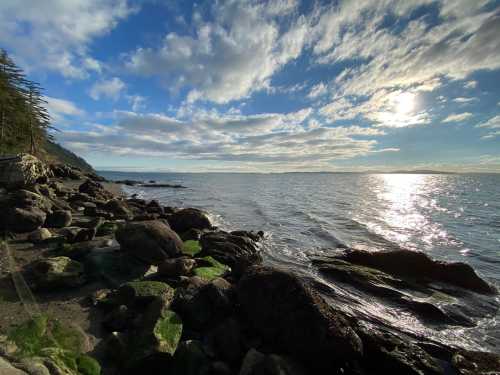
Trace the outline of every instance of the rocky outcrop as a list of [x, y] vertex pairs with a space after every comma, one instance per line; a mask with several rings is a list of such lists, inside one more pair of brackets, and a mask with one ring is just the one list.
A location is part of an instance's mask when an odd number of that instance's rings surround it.
[[363, 350], [362, 342], [345, 317], [326, 303], [319, 295], [306, 285], [297, 277], [290, 273], [272, 268], [259, 266], [249, 268], [238, 283], [237, 294], [242, 311], [252, 326], [270, 346], [282, 352], [302, 359], [308, 366], [324, 373], [332, 371], [344, 362], [361, 357]]
[[234, 234], [221, 231], [207, 233], [201, 236], [202, 254], [211, 256], [217, 260], [231, 267], [234, 275], [239, 276], [250, 266], [262, 261], [259, 248], [255, 239], [261, 237], [251, 232], [245, 232], [241, 231]]
[[27, 190], [17, 190], [0, 198], [0, 210], [3, 214], [0, 217], [0, 229], [8, 230], [17, 233], [22, 233], [34, 231], [43, 225], [46, 219], [47, 212], [51, 211], [52, 203], [42, 196]]
[[82, 264], [67, 257], [61, 256], [59, 257], [47, 258], [39, 260], [30, 265], [27, 270], [27, 278], [30, 282], [33, 288], [39, 290], [50, 290], [60, 288], [72, 288], [80, 286], [85, 282], [84, 268]]
[[8, 189], [17, 189], [31, 186], [40, 181], [45, 180], [50, 176], [50, 171], [46, 165], [34, 156], [27, 154], [20, 154], [16, 156], [6, 157], [0, 158], [0, 187], [4, 187]]
[[61, 228], [70, 226], [72, 222], [72, 214], [70, 210], [54, 210], [54, 211], [48, 214], [46, 220], [45, 225], [46, 227], [55, 228]]
[[155, 221], [130, 222], [116, 231], [116, 238], [123, 250], [131, 254], [149, 264], [159, 265], [169, 258], [173, 257], [180, 256], [183, 244], [181, 240], [175, 232], [171, 230], [165, 222], [159, 220]]
[[187, 208], [179, 211], [169, 216], [168, 220], [170, 225], [172, 229], [178, 233], [182, 233], [190, 229], [200, 229], [200, 230], [213, 228], [209, 218], [203, 211], [193, 208]]
[[433, 260], [424, 253], [414, 251], [404, 250], [373, 252], [357, 250], [347, 250], [337, 257], [348, 262], [373, 268], [383, 271], [389, 274], [422, 280], [430, 282], [435, 281], [439, 281], [467, 289], [478, 293], [489, 294], [495, 294], [496, 290], [490, 285], [478, 276], [471, 266], [464, 263], [456, 262], [450, 263]]
[[98, 199], [105, 201], [114, 198], [113, 194], [106, 190], [99, 182], [93, 180], [87, 179], [84, 183], [80, 185], [78, 189], [80, 193], [84, 193], [93, 198]]

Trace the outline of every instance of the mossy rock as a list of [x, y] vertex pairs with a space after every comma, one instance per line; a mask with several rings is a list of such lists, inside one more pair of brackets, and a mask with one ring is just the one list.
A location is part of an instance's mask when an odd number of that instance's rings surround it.
[[203, 344], [199, 341], [195, 340], [188, 340], [180, 343], [174, 357], [171, 370], [171, 373], [177, 375], [206, 375], [210, 373], [211, 362], [210, 359], [203, 348]]
[[183, 326], [180, 318], [174, 311], [166, 310], [156, 323], [153, 330], [153, 334], [158, 343], [157, 349], [159, 352], [166, 353], [173, 355], [176, 350], [182, 334], [182, 330]]
[[81, 375], [100, 375], [101, 373], [101, 368], [98, 362], [94, 359], [93, 358], [86, 355], [80, 355], [82, 356], [78, 357], [77, 362], [78, 370]]
[[195, 268], [193, 272], [195, 275], [209, 281], [222, 276], [231, 271], [230, 267], [224, 264], [219, 262], [210, 256], [206, 256], [197, 260], [205, 262], [209, 265]]
[[63, 256], [41, 259], [30, 265], [29, 269], [34, 281], [33, 287], [37, 289], [43, 289], [64, 288], [80, 286], [86, 282], [83, 264], [64, 256]]
[[161, 297], [169, 300], [173, 300], [174, 289], [165, 283], [157, 281], [133, 281], [124, 284], [120, 287], [113, 298], [114, 302], [117, 304], [131, 306], [135, 304], [140, 304], [152, 302], [157, 297]]
[[202, 249], [200, 244], [199, 241], [193, 240], [188, 240], [183, 242], [182, 252], [187, 255], [193, 256], [193, 257], [200, 252], [201, 252]]

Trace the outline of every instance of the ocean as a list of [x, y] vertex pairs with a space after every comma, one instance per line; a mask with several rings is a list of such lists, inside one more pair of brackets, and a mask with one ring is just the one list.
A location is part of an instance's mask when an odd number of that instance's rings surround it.
[[310, 256], [332, 253], [340, 245], [373, 251], [396, 249], [401, 248], [424, 252], [434, 259], [469, 263], [483, 278], [499, 287], [500, 283], [500, 174], [388, 174], [320, 173], [249, 174], [229, 173], [151, 173], [99, 172], [110, 180], [130, 179], [184, 185], [186, 189], [130, 187], [124, 186], [125, 192], [147, 199], [157, 199], [164, 205], [182, 207], [197, 207], [209, 212], [215, 224], [224, 230], [263, 230], [266, 234], [263, 249], [266, 263], [290, 269], [322, 284], [322, 292], [328, 300], [329, 292], [346, 296], [351, 314], [372, 315], [379, 320], [417, 335], [473, 349], [500, 351], [500, 335], [498, 299], [493, 303], [479, 299], [478, 304], [489, 304], [489, 313], [476, 321], [477, 326], [472, 328], [431, 327], [396, 309], [363, 298], [322, 278], [311, 264]]

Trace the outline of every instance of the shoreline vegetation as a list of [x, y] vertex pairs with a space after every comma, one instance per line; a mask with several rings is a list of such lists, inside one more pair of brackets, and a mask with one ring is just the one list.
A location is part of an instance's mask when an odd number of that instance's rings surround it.
[[[366, 317], [346, 313], [340, 297], [326, 303], [313, 282], [288, 271], [263, 264], [261, 245], [266, 239], [266, 233], [239, 230], [226, 232], [214, 227], [206, 213], [197, 209], [165, 206], [159, 202], [124, 196], [120, 184], [107, 181], [99, 175], [62, 164], [48, 164], [27, 153], [0, 162], [0, 227], [4, 236], [0, 259], [0, 369], [13, 374], [88, 375], [109, 374], [240, 374], [296, 375], [315, 374], [456, 374], [471, 375], [500, 373], [500, 355], [466, 350], [406, 333]], [[498, 310], [494, 301], [497, 291], [466, 264], [435, 261], [422, 253], [403, 250], [374, 253], [352, 249], [333, 249], [329, 255], [310, 259], [312, 264], [333, 283], [344, 283], [396, 306], [413, 311], [423, 320], [432, 322], [438, 327], [470, 327], [476, 324], [466, 309], [479, 300]], [[491, 310], [486, 310], [483, 317], [491, 316]]]

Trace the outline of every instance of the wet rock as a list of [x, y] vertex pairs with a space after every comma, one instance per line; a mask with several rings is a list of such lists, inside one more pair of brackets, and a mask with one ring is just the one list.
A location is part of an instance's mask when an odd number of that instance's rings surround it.
[[314, 291], [293, 274], [268, 267], [255, 266], [249, 268], [238, 283], [237, 292], [242, 311], [252, 326], [271, 347], [279, 351], [302, 359], [309, 367], [324, 371], [329, 371], [337, 367], [339, 363], [360, 357], [363, 351], [361, 341], [343, 314], [333, 309]]
[[109, 200], [104, 206], [103, 209], [113, 214], [113, 216], [119, 219], [130, 220], [134, 217], [131, 211], [127, 205], [125, 201], [118, 199], [111, 199], [113, 200]]
[[45, 226], [52, 228], [61, 228], [70, 226], [72, 221], [72, 216], [71, 211], [67, 210], [56, 210], [51, 213], [48, 214], [46, 219]]
[[358, 250], [348, 250], [343, 253], [340, 258], [349, 262], [366, 266], [378, 269], [393, 275], [399, 275], [405, 277], [412, 277], [416, 279], [425, 280], [429, 282], [440, 281], [464, 288], [478, 293], [487, 294], [495, 294], [496, 290], [477, 275], [475, 271], [468, 265], [464, 263], [456, 262], [451, 263], [433, 260], [423, 253], [414, 251], [404, 250], [373, 252]]
[[198, 329], [220, 322], [232, 312], [234, 299], [232, 287], [228, 282], [223, 279], [216, 279], [211, 282], [206, 282], [197, 277], [192, 277], [187, 285], [179, 287], [175, 290], [175, 294], [172, 308], [182, 316], [185, 323], [191, 328]]
[[191, 273], [196, 263], [194, 259], [186, 257], [181, 257], [177, 258], [169, 259], [166, 260], [158, 266], [158, 274], [162, 276], [169, 277], [187, 276]]
[[183, 244], [181, 240], [176, 233], [169, 228], [166, 223], [159, 221], [153, 221], [135, 222], [129, 223], [116, 231], [116, 239], [120, 244], [122, 249], [149, 264], [159, 265], [169, 258], [181, 255], [181, 251]]
[[46, 165], [34, 156], [27, 154], [20, 154], [16, 156], [4, 157], [0, 158], [0, 186], [9, 189], [18, 189], [33, 185], [39, 181], [47, 178], [50, 174], [50, 172]]
[[69, 288], [81, 286], [85, 281], [84, 268], [82, 264], [67, 257], [62, 256], [56, 257], [41, 259], [28, 266], [27, 275], [32, 282], [33, 288], [41, 290], [50, 290], [56, 288]]
[[170, 225], [172, 229], [178, 233], [183, 233], [192, 228], [201, 230], [206, 229], [212, 228], [212, 225], [207, 215], [203, 211], [193, 208], [187, 208], [179, 211], [171, 215], [168, 220]]
[[44, 228], [40, 228], [31, 233], [28, 237], [28, 241], [35, 243], [40, 243], [52, 237], [52, 234], [48, 229]]
[[453, 355], [452, 360], [452, 365], [460, 375], [481, 375], [500, 374], [500, 355], [491, 353], [461, 350]]
[[113, 194], [108, 191], [98, 182], [88, 179], [84, 183], [80, 185], [78, 189], [80, 193], [84, 193], [94, 198], [106, 201], [113, 198]]
[[174, 297], [174, 289], [165, 283], [157, 281], [132, 281], [134, 282], [129, 282], [123, 285], [113, 294], [112, 299], [115, 304], [123, 305], [131, 307], [136, 306], [144, 306], [151, 302], [156, 298], [160, 297], [170, 304]]
[[257, 243], [245, 235], [233, 235], [222, 231], [205, 233], [201, 238], [202, 254], [211, 256], [217, 260], [231, 267], [234, 275], [238, 277], [250, 266], [257, 263], [261, 263], [262, 259]]
[[442, 368], [436, 360], [421, 348], [408, 340], [403, 340], [395, 335], [385, 331], [379, 331], [369, 327], [359, 326], [357, 332], [362, 339], [364, 350], [363, 359], [359, 360], [361, 364], [366, 370], [378, 373], [405, 374], [412, 375], [440, 375], [444, 373]]
[[156, 200], [153, 200], [148, 203], [147, 204], [145, 208], [148, 213], [153, 213], [157, 214], [162, 215], [164, 214], [164, 210], [160, 203]]

